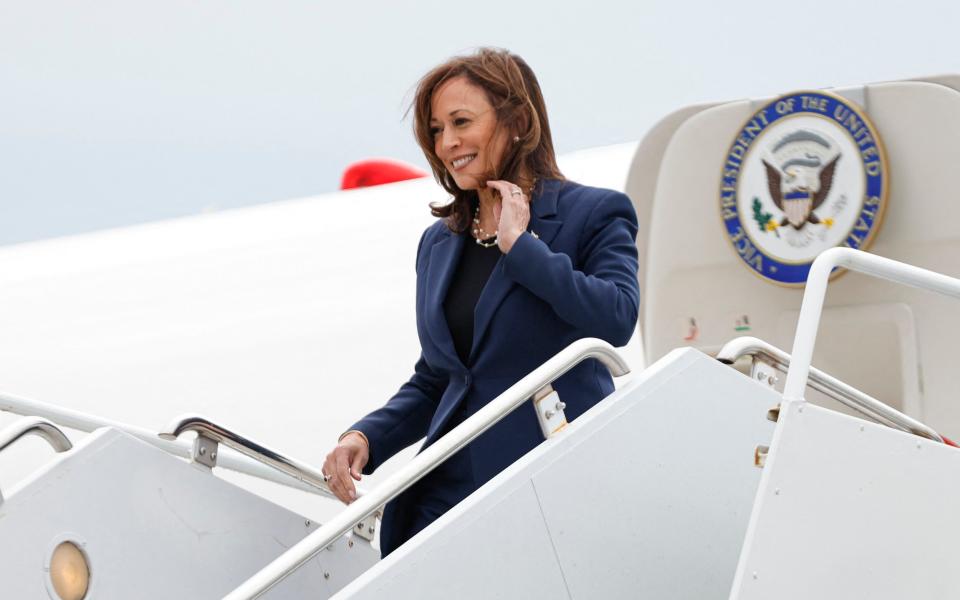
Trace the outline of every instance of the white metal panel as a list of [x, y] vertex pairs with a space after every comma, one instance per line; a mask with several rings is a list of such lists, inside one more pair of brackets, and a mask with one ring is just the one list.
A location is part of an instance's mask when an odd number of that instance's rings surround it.
[[378, 571], [379, 565], [334, 597], [340, 598], [380, 600], [384, 598], [419, 600], [469, 600], [506, 599], [554, 600], [567, 597], [560, 569], [553, 551], [550, 535], [540, 512], [536, 491], [528, 480], [511, 486], [510, 493], [499, 496], [495, 501], [476, 507], [441, 535], [428, 538], [420, 537], [386, 559], [390, 564], [389, 568]]
[[[774, 428], [765, 414], [780, 399], [772, 390], [696, 351], [688, 349], [669, 354], [555, 436], [539, 446], [342, 591], [337, 598], [379, 598], [385, 589], [396, 599], [431, 597], [528, 597], [516, 590], [555, 589], [557, 565], [562, 572], [563, 593], [551, 597], [588, 598], [725, 598], [729, 591], [761, 472], [752, 465], [755, 445], [768, 444]], [[443, 596], [442, 591], [461, 587], [461, 581], [482, 581], [481, 592]], [[541, 542], [544, 528], [549, 535], [549, 544]], [[535, 540], [538, 554], [527, 550]], [[535, 491], [536, 505], [528, 500]]]
[[[44, 566], [57, 542], [69, 539], [82, 544], [90, 562], [92, 586], [88, 597], [104, 600], [191, 598], [219, 598], [315, 528], [316, 524], [216, 477], [206, 468], [184, 462], [116, 430], [103, 429], [96, 432], [38, 472], [17, 489], [4, 490], [7, 500], [0, 505], [0, 597], [22, 600], [47, 599]], [[366, 541], [341, 539], [264, 597], [273, 599], [326, 598], [377, 560], [377, 553]]]
[[955, 539], [960, 539], [960, 515], [956, 500], [960, 493], [960, 450], [808, 404], [793, 404], [783, 409], [764, 472], [730, 598], [734, 600], [836, 598], [889, 599], [955, 597], [960, 585]]
[[[698, 353], [691, 365], [650, 392], [644, 387], [635, 388], [636, 398], [613, 419], [605, 427], [580, 434], [573, 449], [533, 475], [545, 518], [550, 527], [572, 598], [622, 597], [707, 599], [725, 597], [736, 563], [760, 474], [752, 459], [757, 444], [768, 444], [774, 428], [765, 413], [778, 402], [776, 394], [762, 385]], [[619, 484], [606, 484], [614, 475], [623, 479]]]
[[[693, 115], [714, 105], [712, 104], [699, 104], [681, 108], [660, 119], [644, 136], [637, 148], [631, 165], [624, 190], [631, 199], [636, 209], [639, 227], [637, 239], [637, 246], [639, 262], [638, 278], [642, 286], [646, 278], [649, 240], [651, 223], [651, 216], [660, 169], [665, 149], [679, 126]], [[643, 315], [643, 306], [646, 300], [647, 294], [642, 292], [641, 297], [640, 314]]]

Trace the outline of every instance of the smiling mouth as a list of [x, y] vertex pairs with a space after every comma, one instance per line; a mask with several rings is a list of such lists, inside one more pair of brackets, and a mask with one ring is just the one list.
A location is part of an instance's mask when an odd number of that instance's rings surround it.
[[452, 165], [455, 170], [459, 170], [466, 165], [476, 158], [477, 154], [473, 154], [456, 159], [452, 161]]

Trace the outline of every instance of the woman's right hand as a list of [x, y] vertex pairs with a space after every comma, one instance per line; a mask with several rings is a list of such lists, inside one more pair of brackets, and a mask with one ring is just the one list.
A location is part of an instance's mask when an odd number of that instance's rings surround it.
[[327, 455], [322, 468], [322, 472], [327, 479], [328, 488], [343, 502], [348, 504], [357, 499], [354, 480], [360, 481], [362, 469], [369, 460], [369, 448], [366, 438], [358, 432], [350, 432], [342, 437], [335, 448]]

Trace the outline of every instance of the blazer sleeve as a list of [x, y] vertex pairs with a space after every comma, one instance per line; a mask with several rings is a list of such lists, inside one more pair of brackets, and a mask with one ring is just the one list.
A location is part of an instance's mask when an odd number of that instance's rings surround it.
[[[370, 445], [368, 462], [362, 471], [369, 475], [384, 462], [397, 453], [425, 436], [444, 392], [449, 383], [449, 375], [433, 370], [421, 354], [415, 365], [413, 375], [383, 407], [372, 412], [353, 425], [350, 429], [361, 431], [367, 438]], [[418, 275], [421, 271], [420, 264], [429, 228], [420, 239], [416, 260]]]
[[421, 355], [415, 366], [413, 375], [385, 405], [369, 414], [350, 428], [361, 431], [368, 439], [370, 446], [370, 457], [362, 472], [367, 474], [371, 473], [392, 456], [425, 436], [443, 393], [450, 379], [433, 371]]
[[635, 329], [639, 310], [638, 257], [635, 241], [638, 229], [636, 213], [628, 197], [619, 192], [609, 192], [597, 202], [583, 223], [577, 254], [578, 269], [567, 254], [553, 252], [547, 244], [527, 233], [522, 234], [505, 257], [504, 266], [507, 275], [552, 306], [560, 318], [583, 331], [584, 337], [597, 337], [615, 346], [623, 346], [629, 341]]

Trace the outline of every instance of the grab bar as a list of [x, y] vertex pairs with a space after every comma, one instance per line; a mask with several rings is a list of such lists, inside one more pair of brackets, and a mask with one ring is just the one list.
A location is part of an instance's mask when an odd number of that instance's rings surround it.
[[[11, 445], [27, 435], [35, 435], [43, 439], [58, 453], [67, 451], [72, 448], [72, 443], [62, 431], [53, 423], [46, 419], [35, 417], [24, 417], [0, 431], [0, 451], [4, 450]], [[3, 495], [0, 491], [0, 504], [4, 503]]]
[[250, 600], [257, 598], [352, 528], [354, 524], [366, 518], [387, 502], [415, 483], [441, 463], [583, 360], [593, 357], [605, 365], [616, 378], [630, 372], [629, 366], [611, 346], [602, 340], [586, 338], [573, 343], [523, 378], [481, 409], [420, 453], [406, 465], [389, 477], [380, 485], [355, 501], [321, 527], [310, 534], [226, 596], [223, 600]]
[[38, 417], [25, 417], [12, 424], [0, 432], [0, 452], [23, 437], [29, 435], [35, 435], [44, 439], [57, 453], [67, 451], [72, 448], [72, 444], [65, 434], [53, 423], [46, 419]]
[[[171, 454], [185, 458], [191, 458], [193, 451], [191, 444], [180, 441], [168, 441], [159, 438], [156, 432], [120, 422], [49, 404], [0, 392], [0, 410], [21, 415], [43, 417], [64, 427], [88, 433], [103, 427], [110, 427], [124, 432]], [[331, 498], [336, 498], [326, 487], [318, 487], [290, 477], [270, 467], [233, 452], [228, 452], [219, 457], [218, 463], [220, 467], [303, 491], [309, 492]]]
[[[164, 432], [158, 434], [162, 439], [175, 440], [183, 433], [190, 431], [196, 432], [198, 443], [201, 438], [207, 438], [218, 444], [222, 444], [252, 459], [270, 466], [310, 485], [329, 491], [322, 472], [304, 463], [280, 454], [199, 415], [183, 415], [173, 420]], [[216, 463], [216, 451], [215, 446], [211, 451], [208, 446], [208, 451], [204, 453], [212, 463]], [[204, 462], [199, 458], [195, 450], [194, 459]]]
[[[943, 443], [943, 439], [936, 431], [865, 393], [845, 383], [826, 373], [811, 366], [809, 370], [810, 375], [808, 385], [850, 408], [878, 421], [897, 429]], [[730, 365], [743, 356], [760, 357], [785, 374], [791, 366], [791, 356], [782, 350], [757, 338], [746, 336], [737, 338], [725, 344], [716, 357], [720, 361]]]
[[810, 372], [813, 353], [829, 277], [834, 268], [841, 267], [875, 277], [960, 298], [960, 280], [938, 273], [882, 257], [848, 248], [837, 247], [824, 251], [815, 260], [810, 268], [799, 317], [792, 352], [793, 361], [788, 371], [783, 398], [788, 402], [804, 402], [803, 394]]

